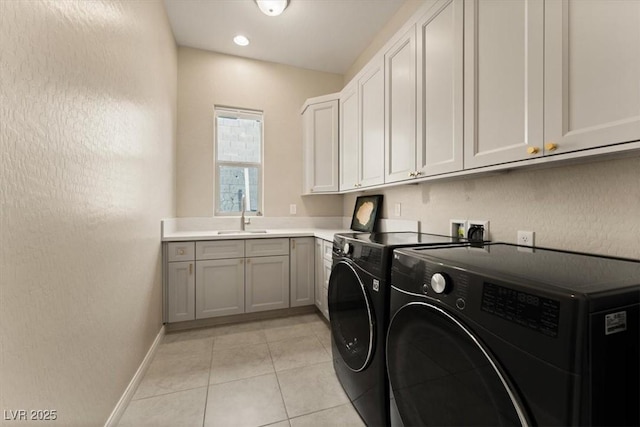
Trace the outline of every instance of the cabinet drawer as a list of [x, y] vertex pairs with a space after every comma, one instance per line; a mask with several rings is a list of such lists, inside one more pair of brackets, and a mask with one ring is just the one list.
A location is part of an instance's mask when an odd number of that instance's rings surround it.
[[172, 242], [168, 244], [168, 262], [183, 261], [190, 261], [194, 260], [194, 253], [195, 247], [194, 242]]
[[245, 249], [243, 240], [222, 240], [218, 241], [200, 241], [196, 242], [196, 259], [199, 260], [226, 259], [235, 258], [243, 258]]
[[323, 259], [330, 261], [332, 260], [332, 256], [333, 242], [324, 240], [322, 241], [323, 255]]
[[278, 238], [276, 239], [254, 239], [246, 240], [246, 257], [272, 256], [283, 255], [289, 255], [289, 238]]

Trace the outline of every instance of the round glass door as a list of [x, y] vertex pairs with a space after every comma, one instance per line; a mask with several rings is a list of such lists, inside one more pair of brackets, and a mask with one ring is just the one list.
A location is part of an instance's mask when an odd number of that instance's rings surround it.
[[393, 318], [389, 328], [387, 343], [387, 363], [393, 398], [392, 402], [404, 425], [439, 426], [465, 426], [482, 425], [500, 426], [527, 425], [526, 418], [504, 378], [488, 354], [470, 332], [454, 318], [439, 308], [427, 303], [410, 303], [401, 308]]
[[331, 273], [328, 289], [328, 302], [331, 327], [334, 344], [347, 366], [352, 370], [358, 372], [364, 369], [368, 364], [372, 356], [374, 341], [374, 326], [369, 299], [363, 284], [357, 273], [349, 263], [342, 261], [334, 266]]

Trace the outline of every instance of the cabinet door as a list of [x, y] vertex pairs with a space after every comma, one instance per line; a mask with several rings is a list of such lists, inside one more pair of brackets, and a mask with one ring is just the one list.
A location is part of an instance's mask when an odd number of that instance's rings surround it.
[[290, 306], [294, 307], [308, 305], [313, 305], [315, 302], [314, 285], [315, 279], [315, 271], [314, 250], [315, 246], [313, 238], [291, 238], [291, 272], [290, 295]]
[[545, 2], [545, 154], [554, 154], [632, 141], [640, 140], [640, 1], [612, 0], [554, 0]]
[[322, 294], [323, 315], [329, 320], [330, 319], [328, 305], [328, 286], [332, 269], [332, 262], [330, 261], [324, 260], [324, 280]]
[[311, 105], [305, 110], [303, 120], [305, 127], [305, 175], [308, 182], [304, 192], [318, 193], [338, 191], [338, 101], [334, 100]]
[[371, 68], [360, 78], [358, 82], [360, 121], [359, 167], [358, 181], [361, 186], [365, 187], [384, 183], [384, 66], [382, 58], [372, 63]]
[[354, 85], [346, 87], [340, 96], [340, 190], [348, 190], [357, 188], [359, 184], [358, 177], [358, 146], [359, 142], [358, 127], [358, 106], [357, 87]]
[[418, 96], [417, 109], [417, 166], [419, 175], [433, 175], [461, 170], [463, 166], [463, 20], [464, 4], [462, 0], [440, 0], [417, 22], [417, 48], [418, 68], [417, 91]]
[[194, 262], [169, 262], [167, 271], [168, 273], [168, 295], [167, 299], [168, 309], [168, 322], [177, 322], [181, 321], [194, 320], [195, 316], [195, 278], [193, 268]]
[[322, 292], [324, 280], [323, 261], [323, 248], [321, 239], [315, 238], [315, 255], [314, 253], [315, 264], [314, 295], [316, 307], [322, 312], [323, 308], [322, 301]]
[[520, 160], [541, 155], [543, 138], [543, 24], [543, 3], [538, 0], [470, 0], [465, 3], [465, 28], [464, 45], [465, 57], [464, 74], [465, 94], [464, 165], [465, 169]]
[[244, 259], [225, 259], [217, 260], [197, 261], [196, 266], [196, 319], [235, 314], [244, 313], [245, 294], [244, 281]]
[[386, 128], [385, 143], [385, 182], [392, 182], [410, 179], [416, 171], [416, 63], [415, 32], [413, 27], [385, 53], [385, 87], [386, 93], [385, 124]]
[[285, 308], [289, 307], [289, 256], [272, 256], [266, 257], [246, 258], [246, 281], [245, 285], [246, 295], [246, 312], [254, 312]]

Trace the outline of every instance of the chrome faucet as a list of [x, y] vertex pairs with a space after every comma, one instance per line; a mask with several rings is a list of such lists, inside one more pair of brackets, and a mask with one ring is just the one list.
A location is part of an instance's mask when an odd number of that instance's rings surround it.
[[245, 232], [245, 217], [246, 203], [245, 194], [242, 194], [241, 203], [241, 210], [240, 225], [240, 229]]

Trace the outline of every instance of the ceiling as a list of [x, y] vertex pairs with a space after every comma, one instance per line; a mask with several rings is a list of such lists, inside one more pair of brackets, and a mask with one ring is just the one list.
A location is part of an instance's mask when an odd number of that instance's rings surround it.
[[[401, 6], [404, 0], [289, 0], [289, 5], [282, 15], [275, 17], [264, 15], [253, 0], [164, 0], [174, 36], [178, 45], [191, 47], [321, 71], [344, 74], [384, 25]], [[235, 45], [232, 38], [241, 33], [250, 39], [250, 45], [245, 47]]]

